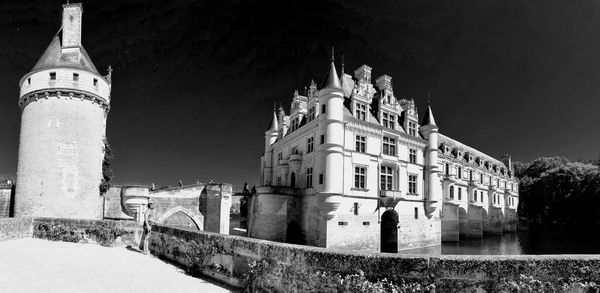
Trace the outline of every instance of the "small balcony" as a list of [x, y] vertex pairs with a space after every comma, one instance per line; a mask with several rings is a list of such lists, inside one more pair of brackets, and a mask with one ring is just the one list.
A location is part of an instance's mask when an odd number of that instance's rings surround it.
[[290, 162], [295, 161], [302, 161], [302, 154], [291, 154], [289, 160]]
[[380, 197], [390, 197], [394, 198], [398, 197], [398, 198], [402, 196], [402, 195], [401, 191], [397, 190], [380, 190]]

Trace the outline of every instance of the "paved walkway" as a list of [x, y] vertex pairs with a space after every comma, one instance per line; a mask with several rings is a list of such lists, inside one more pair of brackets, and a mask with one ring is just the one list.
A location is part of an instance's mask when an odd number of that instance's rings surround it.
[[123, 248], [112, 248], [91, 244], [56, 242], [38, 239], [27, 238], [4, 241], [0, 241], [0, 292], [25, 292], [29, 293], [42, 292], [138, 292], [146, 293], [155, 292], [230, 292], [229, 290], [200, 279], [186, 275], [179, 269], [156, 258], [151, 257]]

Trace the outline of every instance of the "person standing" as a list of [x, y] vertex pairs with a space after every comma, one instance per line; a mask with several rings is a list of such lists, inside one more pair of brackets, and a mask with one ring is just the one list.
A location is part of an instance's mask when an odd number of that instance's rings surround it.
[[150, 238], [152, 225], [154, 225], [153, 216], [154, 204], [152, 203], [148, 203], [147, 209], [144, 214], [143, 231], [142, 237], [141, 237], [139, 249], [145, 254], [149, 254], [149, 240]]

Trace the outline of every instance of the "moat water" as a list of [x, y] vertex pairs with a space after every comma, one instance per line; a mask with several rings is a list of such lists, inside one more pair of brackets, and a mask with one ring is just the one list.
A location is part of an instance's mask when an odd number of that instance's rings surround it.
[[497, 255], [544, 254], [600, 254], [600, 233], [588, 232], [582, 232], [578, 233], [570, 232], [543, 232], [523, 231], [521, 232], [505, 234], [501, 236], [487, 236], [482, 239], [473, 239], [463, 240], [459, 242], [444, 242], [441, 246], [403, 251], [398, 253], [404, 254], [455, 255]]

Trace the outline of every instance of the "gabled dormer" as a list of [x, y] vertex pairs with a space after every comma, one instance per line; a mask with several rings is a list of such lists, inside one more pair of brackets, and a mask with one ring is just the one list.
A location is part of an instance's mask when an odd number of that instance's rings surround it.
[[349, 108], [354, 117], [365, 121], [369, 121], [369, 114], [371, 110], [370, 106], [372, 103], [375, 90], [371, 82], [371, 72], [372, 68], [366, 65], [362, 65], [362, 66], [355, 70], [354, 72], [356, 80], [354, 87], [350, 96]]
[[307, 92], [308, 101], [307, 106], [307, 122], [310, 122], [317, 118], [319, 114], [319, 110], [318, 89], [316, 84], [313, 79]]
[[388, 128], [393, 129], [399, 129], [398, 118], [402, 112], [402, 108], [396, 99], [393, 92], [392, 79], [389, 75], [384, 75], [377, 78], [376, 81], [379, 92], [375, 94], [375, 96], [377, 103], [377, 111], [376, 115], [381, 125]]
[[290, 131], [292, 132], [296, 130], [303, 125], [303, 122], [308, 111], [307, 107], [308, 105], [308, 97], [300, 95], [296, 89], [291, 103], [290, 112]]
[[399, 103], [402, 109], [402, 113], [400, 117], [400, 122], [405, 131], [410, 135], [414, 136], [418, 136], [418, 131], [419, 126], [418, 121], [418, 113], [417, 108], [415, 104], [414, 99], [400, 99]]

